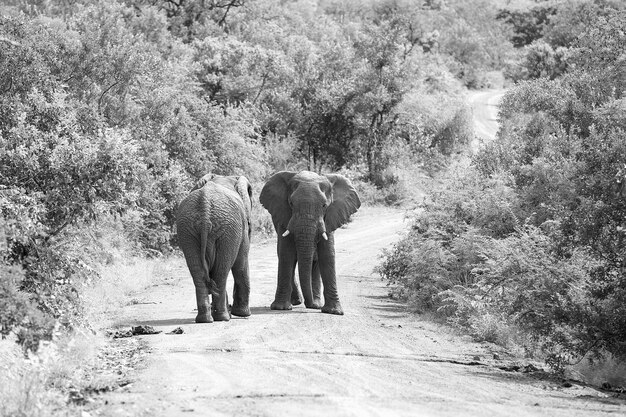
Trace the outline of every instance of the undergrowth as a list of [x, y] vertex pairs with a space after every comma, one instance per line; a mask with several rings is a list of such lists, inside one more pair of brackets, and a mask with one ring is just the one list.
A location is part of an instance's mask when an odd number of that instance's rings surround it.
[[390, 249], [383, 252], [383, 259], [377, 270], [387, 283], [392, 297], [406, 301], [415, 312], [431, 313], [473, 336], [475, 340], [492, 342], [537, 359], [541, 358], [556, 372], [574, 371], [577, 367], [587, 372], [592, 368], [580, 364], [589, 362], [606, 363], [605, 358], [614, 358], [597, 337], [596, 325], [607, 313], [602, 305], [594, 304], [597, 297], [594, 275], [603, 267], [603, 260], [585, 247], [572, 248], [565, 256], [557, 243], [560, 236], [558, 222], [549, 219], [536, 226], [532, 217], [522, 218], [524, 212], [510, 176], [502, 173], [487, 177], [479, 175], [471, 165], [459, 164], [434, 180], [426, 191], [427, 198], [411, 213], [412, 224], [406, 235]]
[[19, 266], [7, 266], [0, 263], [0, 321], [3, 339], [0, 344], [0, 416], [80, 416], [83, 405], [92, 394], [115, 389], [132, 366], [128, 365], [118, 373], [119, 367], [131, 359], [135, 362], [143, 350], [142, 346], [121, 346], [104, 335], [103, 330], [118, 321], [120, 308], [138, 297], [146, 287], [172, 279], [172, 269], [177, 260], [171, 257], [155, 256], [152, 252], [145, 252], [126, 239], [118, 220], [112, 218], [98, 225], [84, 226], [79, 229], [69, 228], [53, 245], [81, 259], [81, 270], [89, 273], [71, 275], [65, 286], [71, 290], [72, 298], [59, 300], [55, 296], [65, 287], [53, 288], [47, 296], [63, 308], [64, 316], [71, 325], [64, 325], [45, 315], [34, 298], [21, 289], [26, 275]]

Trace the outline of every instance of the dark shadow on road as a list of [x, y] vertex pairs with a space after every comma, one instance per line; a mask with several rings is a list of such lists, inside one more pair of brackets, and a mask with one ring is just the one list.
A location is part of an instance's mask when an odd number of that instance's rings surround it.
[[[554, 393], [548, 397], [561, 399], [561, 395], [573, 390], [575, 392], [584, 386], [589, 390], [585, 392], [569, 398], [574, 401], [595, 402], [619, 406], [626, 406], [626, 394], [613, 393], [601, 390], [594, 386], [577, 381], [570, 382], [550, 373], [540, 371], [527, 373], [521, 372], [512, 372], [504, 371], [496, 367], [491, 366], [486, 368], [476, 368], [465, 372], [470, 372], [477, 376], [485, 379], [499, 382], [503, 381], [507, 383], [513, 381], [517, 384], [532, 386], [540, 386], [547, 387]], [[565, 382], [569, 382], [569, 385], [564, 385]]]
[[364, 295], [361, 297], [375, 300], [393, 300], [387, 295]]
[[252, 315], [262, 315], [279, 314], [277, 315], [286, 314], [292, 314], [313, 313], [319, 313], [320, 310], [301, 308], [303, 307], [296, 306], [291, 310], [271, 310], [269, 306], [264, 306], [260, 307], [251, 307], [250, 310]]
[[132, 322], [127, 325], [132, 326], [144, 325], [155, 326], [177, 326], [191, 324], [195, 324], [195, 314], [185, 318], [177, 318], [157, 320], [152, 320]]
[[372, 303], [370, 307], [372, 309], [381, 311], [387, 313], [395, 313], [399, 316], [406, 316], [409, 312], [405, 303], [394, 300], [389, 297], [385, 295], [380, 296], [364, 296], [364, 298], [371, 299]]

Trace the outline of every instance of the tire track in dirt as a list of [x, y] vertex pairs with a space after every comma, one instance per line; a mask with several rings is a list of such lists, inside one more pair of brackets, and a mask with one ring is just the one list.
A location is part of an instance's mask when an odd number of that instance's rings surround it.
[[[179, 325], [186, 329], [183, 335], [160, 334], [144, 337], [151, 346], [150, 360], [138, 374], [136, 382], [119, 392], [106, 394], [108, 405], [92, 412], [97, 415], [184, 416], [206, 415], [219, 416], [317, 416], [512, 415], [584, 416], [626, 412], [623, 404], [599, 399], [596, 391], [583, 387], [562, 388], [555, 384], [501, 371], [494, 367], [490, 346], [478, 344], [408, 312], [403, 305], [388, 298], [386, 285], [372, 272], [382, 248], [390, 247], [406, 227], [401, 210], [364, 207], [355, 217], [353, 222], [336, 232], [336, 241], [339, 293], [346, 316], [332, 316], [298, 306], [288, 312], [269, 310], [276, 286], [276, 249], [274, 241], [255, 244], [251, 251], [252, 316], [246, 319], [234, 318], [229, 323], [193, 324], [195, 302], [193, 285], [181, 257], [172, 285], [161, 285], [150, 288], [145, 298], [158, 303], [127, 306], [124, 311], [125, 325], [148, 324], [166, 332]], [[477, 355], [482, 365], [469, 366]]]

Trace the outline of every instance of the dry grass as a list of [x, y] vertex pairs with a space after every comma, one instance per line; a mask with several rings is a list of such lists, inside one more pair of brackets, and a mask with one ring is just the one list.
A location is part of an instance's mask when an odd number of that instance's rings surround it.
[[626, 388], [626, 363], [617, 359], [611, 355], [607, 353], [602, 357], [594, 360], [586, 359], [575, 365], [570, 368], [574, 377], [592, 385], [603, 387], [609, 389]]
[[[25, 356], [13, 338], [0, 341], [0, 416], [80, 416], [83, 410], [82, 403], [91, 393], [109, 390], [119, 386], [120, 376], [135, 365], [126, 363], [132, 360], [135, 364], [143, 350], [143, 346], [128, 346], [108, 340], [103, 331], [119, 320], [121, 307], [127, 304], [141, 299], [143, 290], [147, 287], [173, 278], [174, 259], [162, 258], [149, 259], [132, 257], [134, 251], [114, 229], [107, 231], [89, 229], [82, 236], [76, 235], [67, 243], [68, 249], [80, 254], [98, 272], [97, 277], [80, 285], [78, 289], [83, 303], [84, 317], [88, 329], [78, 329], [69, 335], [58, 330], [52, 343], [43, 344], [37, 353]], [[125, 371], [121, 373], [115, 368], [124, 364]]]
[[120, 307], [129, 303], [141, 301], [142, 291], [148, 287], [172, 279], [172, 270], [175, 260], [166, 258], [149, 259], [137, 258], [124, 261], [102, 267], [99, 272], [100, 278], [93, 284], [85, 287], [82, 294], [85, 306], [85, 315], [92, 328], [97, 331], [112, 326], [119, 318]]
[[93, 361], [100, 341], [86, 333], [82, 333], [41, 346], [37, 355], [24, 356], [20, 348], [12, 340], [5, 340], [0, 343], [1, 370], [0, 375], [0, 415], [5, 416], [73, 416], [80, 415], [80, 408], [67, 402], [70, 391], [80, 390], [86, 382], [83, 371]]
[[37, 354], [25, 357], [19, 347], [11, 340], [0, 341], [0, 416], [13, 417], [84, 416], [84, 406], [89, 406], [91, 394], [116, 389], [142, 358], [145, 349], [141, 341], [136, 339], [111, 342], [89, 332], [80, 332], [41, 346]]

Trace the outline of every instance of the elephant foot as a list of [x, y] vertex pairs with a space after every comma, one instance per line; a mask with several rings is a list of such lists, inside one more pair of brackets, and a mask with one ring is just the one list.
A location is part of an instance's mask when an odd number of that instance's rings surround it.
[[227, 311], [220, 312], [214, 311], [213, 312], [213, 320], [216, 321], [229, 321], [231, 317], [229, 312]]
[[292, 305], [300, 305], [302, 302], [302, 298], [298, 295], [293, 295], [292, 293], [291, 299], [291, 301], [290, 299]]
[[337, 303], [331, 303], [333, 304], [328, 303], [323, 306], [321, 310], [323, 314], [324, 313], [338, 315], [343, 315], [344, 313], [340, 303], [336, 302]]
[[251, 315], [251, 313], [249, 307], [245, 307], [233, 306], [231, 312], [232, 315], [240, 317], [247, 317]]
[[306, 308], [315, 309], [321, 309], [322, 307], [322, 303], [320, 299], [315, 299], [310, 303], [305, 303]]
[[195, 322], [198, 323], [211, 323], [214, 321], [212, 315], [207, 313], [201, 314], [199, 313], [196, 317]]
[[292, 310], [292, 305], [289, 301], [281, 302], [275, 301], [270, 305], [271, 310]]

